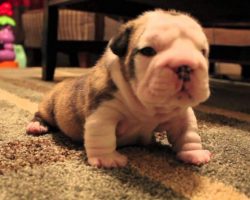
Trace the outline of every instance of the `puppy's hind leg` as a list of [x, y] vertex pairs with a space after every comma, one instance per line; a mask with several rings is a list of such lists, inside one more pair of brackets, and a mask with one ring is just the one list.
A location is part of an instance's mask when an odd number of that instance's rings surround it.
[[41, 117], [39, 112], [36, 112], [34, 117], [28, 125], [27, 125], [26, 129], [26, 133], [32, 135], [39, 135], [46, 134], [49, 130], [49, 126], [47, 122], [46, 124], [46, 121], [41, 118], [43, 117]]
[[55, 126], [56, 128], [55, 113], [54, 115], [55, 95], [55, 91], [52, 90], [52, 91], [47, 94], [41, 102], [38, 107], [38, 111], [34, 114], [34, 118], [31, 121], [27, 126], [26, 129], [26, 133], [32, 135], [39, 135], [46, 134], [49, 130], [53, 129], [53, 131]]

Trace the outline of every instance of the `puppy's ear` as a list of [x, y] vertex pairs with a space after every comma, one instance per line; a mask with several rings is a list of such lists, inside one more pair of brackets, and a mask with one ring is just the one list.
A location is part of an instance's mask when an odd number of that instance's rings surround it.
[[128, 49], [129, 39], [131, 35], [132, 31], [132, 27], [131, 26], [126, 28], [122, 31], [116, 36], [113, 38], [112, 39], [109, 45], [113, 53], [120, 57], [122, 57], [126, 55]]

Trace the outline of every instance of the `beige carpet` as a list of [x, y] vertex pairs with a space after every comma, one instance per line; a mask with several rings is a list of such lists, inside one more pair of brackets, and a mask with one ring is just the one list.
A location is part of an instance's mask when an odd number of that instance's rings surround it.
[[30, 200], [37, 199], [56, 200], [67, 199], [71, 200], [78, 199], [134, 199], [138, 200], [157, 199], [231, 200], [243, 200], [250, 199], [250, 86], [231, 83], [223, 83], [212, 81], [212, 95], [208, 102], [196, 108], [196, 112], [199, 123], [199, 132], [204, 142], [204, 146], [213, 153], [212, 161], [208, 164], [200, 167], [190, 166], [177, 161], [168, 146], [161, 146], [148, 148], [136, 147], [128, 147], [120, 150], [129, 156], [129, 165], [122, 169], [103, 170], [94, 168], [86, 164], [86, 157], [81, 145], [75, 144], [57, 132], [37, 137], [25, 135], [25, 126], [32, 117], [43, 94], [47, 91], [57, 82], [69, 77], [76, 76], [83, 73], [83, 69], [56, 69], [56, 81], [52, 83], [44, 82], [40, 79], [41, 72], [39, 68], [21, 70], [0, 70], [0, 200], [8, 200], [17, 199]]

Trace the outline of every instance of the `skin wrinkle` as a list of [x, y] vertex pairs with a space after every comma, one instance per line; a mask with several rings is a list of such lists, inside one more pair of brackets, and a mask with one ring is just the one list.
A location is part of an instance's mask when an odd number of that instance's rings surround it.
[[[107, 83], [106, 81], [106, 86], [103, 90], [99, 91], [94, 89], [95, 88], [90, 89], [90, 95], [89, 93], [90, 102], [89, 109], [93, 111], [94, 110], [103, 102], [109, 100], [113, 99], [114, 98], [113, 94], [117, 89], [117, 88], [111, 79], [108, 79]], [[91, 101], [91, 99], [95, 99], [95, 101]]]
[[132, 52], [129, 59], [128, 69], [129, 73], [128, 71], [129, 77], [130, 79], [134, 79], [136, 78], [135, 69], [135, 63], [134, 59], [135, 57], [138, 52], [138, 48], [134, 48], [132, 51]]
[[[83, 92], [78, 92], [76, 96], [75, 97], [73, 91], [71, 95], [72, 102], [71, 100], [70, 105], [72, 112], [76, 114], [75, 117], [76, 121], [78, 121], [78, 123], [82, 124], [84, 120], [84, 118], [81, 112], [82, 112], [82, 109], [77, 109], [79, 108], [79, 106], [77, 105], [79, 102], [82, 103], [84, 102], [84, 96], [82, 94], [84, 93], [85, 77], [81, 78], [77, 81], [76, 82], [73, 86], [74, 90], [81, 91]], [[82, 108], [82, 106], [80, 106], [80, 108]]]
[[[82, 108], [80, 111], [79, 115], [85, 118], [86, 116], [85, 109], [86, 111], [86, 98], [85, 93], [87, 93], [86, 82], [88, 81], [85, 81], [85, 84], [81, 84], [81, 88], [79, 89], [78, 98], [78, 105], [81, 104], [81, 108]], [[86, 77], [83, 78], [86, 79]], [[82, 121], [83, 123], [83, 120]]]
[[49, 124], [52, 126], [59, 127], [56, 122], [57, 122], [55, 112], [55, 102], [54, 97], [56, 94], [57, 93], [53, 94], [50, 100], [51, 101], [48, 101], [49, 106], [48, 104], [49, 111], [48, 111], [51, 118], [53, 122], [53, 124]]
[[126, 69], [126, 65], [124, 64], [125, 60], [124, 58], [120, 58], [119, 61], [121, 67], [121, 71], [124, 78], [128, 81], [129, 81], [129, 77], [128, 74], [129, 74]]
[[70, 98], [73, 100], [70, 102], [70, 108], [73, 114], [74, 112], [75, 114], [75, 119], [77, 122], [78, 123], [83, 123], [83, 119], [80, 113], [78, 112], [81, 110], [77, 109], [76, 103], [77, 104], [76, 98], [78, 97], [76, 96], [77, 97], [73, 97], [73, 95], [70, 95], [74, 98]]

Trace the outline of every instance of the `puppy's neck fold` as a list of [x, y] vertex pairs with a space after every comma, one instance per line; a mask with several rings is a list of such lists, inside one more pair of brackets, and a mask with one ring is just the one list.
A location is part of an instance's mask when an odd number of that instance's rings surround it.
[[109, 67], [111, 78], [115, 84], [118, 89], [117, 93], [116, 94], [117, 98], [125, 104], [125, 105], [130, 111], [145, 114], [145, 109], [146, 109], [143, 105], [135, 95], [132, 88], [130, 84], [126, 79], [123, 74], [121, 68], [122, 67], [119, 58], [117, 57], [110, 63]]

